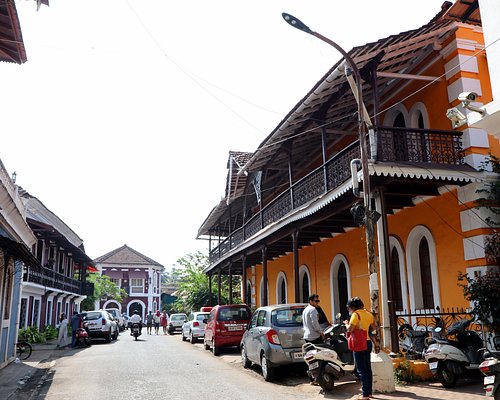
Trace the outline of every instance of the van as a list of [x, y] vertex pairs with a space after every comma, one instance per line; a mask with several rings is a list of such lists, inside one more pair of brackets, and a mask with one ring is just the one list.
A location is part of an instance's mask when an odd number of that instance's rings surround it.
[[231, 305], [217, 305], [211, 310], [206, 323], [204, 341], [204, 347], [206, 351], [211, 349], [214, 355], [219, 355], [221, 347], [239, 346], [243, 335], [250, 321], [251, 315], [250, 308], [244, 304], [233, 304]]

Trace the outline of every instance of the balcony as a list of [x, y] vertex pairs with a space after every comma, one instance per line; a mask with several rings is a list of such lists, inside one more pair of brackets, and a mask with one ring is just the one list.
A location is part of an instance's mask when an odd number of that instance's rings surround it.
[[[210, 262], [213, 263], [267, 226], [280, 220], [291, 212], [317, 198], [321, 195], [337, 188], [351, 178], [350, 163], [352, 159], [360, 158], [359, 142], [357, 141], [342, 150], [321, 166], [299, 180], [286, 190], [279, 194], [241, 227], [233, 231], [229, 236], [210, 252]], [[375, 138], [377, 145], [377, 163], [395, 163], [419, 166], [434, 167], [439, 166], [451, 169], [464, 164], [461, 141], [461, 132], [437, 130], [383, 127], [378, 127], [375, 132]]]
[[70, 278], [62, 274], [56, 272], [48, 268], [43, 267], [39, 270], [35, 270], [28, 268], [27, 272], [24, 274], [23, 279], [24, 282], [30, 282], [38, 284], [46, 287], [60, 290], [72, 293], [79, 294], [83, 294], [82, 290], [82, 286], [80, 281]]

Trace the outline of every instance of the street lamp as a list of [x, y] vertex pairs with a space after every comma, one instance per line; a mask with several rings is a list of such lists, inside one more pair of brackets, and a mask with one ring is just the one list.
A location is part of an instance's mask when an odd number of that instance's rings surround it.
[[366, 135], [363, 128], [363, 100], [361, 76], [359, 70], [351, 56], [345, 50], [332, 40], [312, 30], [300, 20], [290, 14], [282, 13], [282, 16], [287, 23], [293, 27], [318, 38], [330, 45], [340, 52], [349, 66], [349, 71], [346, 70], [346, 76], [352, 72], [356, 81], [356, 91], [355, 95], [357, 103], [358, 131], [360, 146], [361, 159], [363, 182], [363, 195], [365, 211], [365, 216], [364, 220], [366, 229], [366, 233], [368, 264], [370, 279], [370, 299], [371, 307], [377, 319], [379, 313], [378, 298], [378, 288], [375, 258], [374, 233], [374, 224], [380, 215], [370, 210], [370, 182], [366, 141]]

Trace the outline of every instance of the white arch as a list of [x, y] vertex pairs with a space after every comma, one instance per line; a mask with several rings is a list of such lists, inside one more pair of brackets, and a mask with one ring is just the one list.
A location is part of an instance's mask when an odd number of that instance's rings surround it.
[[408, 293], [406, 273], [404, 258], [404, 251], [402, 246], [399, 240], [394, 236], [389, 236], [390, 251], [392, 255], [392, 249], [395, 248], [398, 254], [399, 263], [400, 271], [400, 281], [402, 296], [403, 310], [409, 310], [408, 305]]
[[340, 265], [343, 263], [345, 267], [347, 280], [348, 298], [351, 299], [351, 287], [350, 268], [346, 258], [343, 254], [337, 254], [332, 261], [330, 271], [330, 289], [332, 309], [332, 318], [335, 318], [336, 313], [343, 312], [340, 310], [345, 309], [346, 305], [341, 305], [338, 292], [338, 274]]
[[[261, 278], [259, 288], [259, 299], [260, 303], [259, 306], [263, 306], [263, 290], [264, 286], [263, 284], [264, 280], [262, 276]], [[269, 293], [270, 295], [269, 288], [269, 280], [267, 283], [267, 303], [269, 306]]]
[[112, 303], [116, 303], [118, 306], [119, 311], [121, 314], [122, 307], [120, 303], [117, 300], [111, 299], [107, 301], [106, 301], [103, 306], [102, 308], [104, 309], [109, 308], [116, 308], [114, 307], [108, 307], [108, 305]]
[[280, 300], [281, 298], [280, 294], [281, 288], [281, 281], [283, 280], [285, 284], [285, 303], [289, 302], [288, 301], [288, 285], [286, 275], [283, 271], [280, 271], [277, 277], [276, 284], [276, 304], [280, 304]]
[[312, 294], [311, 285], [311, 278], [309, 270], [307, 266], [307, 265], [304, 264], [300, 266], [299, 271], [299, 284], [300, 292], [299, 290], [300, 296], [299, 295], [301, 302], [306, 303], [308, 303], [308, 298], [304, 299], [303, 296], [303, 292], [302, 290], [303, 286], [302, 282], [303, 282], [304, 275], [306, 274], [308, 278], [308, 291], [310, 296]]
[[413, 228], [408, 237], [406, 248], [407, 249], [406, 256], [408, 272], [408, 282], [410, 297], [410, 305], [412, 311], [423, 308], [422, 285], [420, 274], [419, 247], [420, 240], [424, 237], [428, 241], [430, 261], [432, 286], [434, 302], [434, 308], [440, 304], [440, 296], [438, 272], [437, 268], [436, 249], [435, 241], [430, 230], [424, 226], [420, 225]]
[[416, 102], [411, 108], [409, 112], [409, 119], [410, 123], [409, 127], [416, 128], [418, 128], [418, 120], [419, 114], [422, 114], [424, 126], [423, 128], [426, 129], [428, 128], [428, 113], [424, 103], [420, 102]]
[[130, 306], [135, 303], [140, 303], [138, 304], [142, 305], [143, 314], [141, 317], [144, 321], [145, 317], [146, 309], [146, 304], [142, 301], [138, 299], [134, 299], [134, 300], [129, 303], [128, 302], [127, 309], [127, 315], [130, 315]]
[[410, 126], [410, 121], [409, 114], [406, 108], [403, 104], [399, 103], [391, 107], [386, 113], [384, 117], [383, 125], [385, 126], [392, 127], [396, 118], [399, 113], [402, 113], [405, 121], [405, 126], [408, 127]]

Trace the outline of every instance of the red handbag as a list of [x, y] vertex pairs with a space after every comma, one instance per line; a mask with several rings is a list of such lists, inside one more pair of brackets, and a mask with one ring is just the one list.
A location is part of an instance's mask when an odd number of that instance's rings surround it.
[[[350, 351], [357, 352], [365, 351], [368, 349], [367, 340], [367, 331], [361, 329], [355, 328], [352, 332], [348, 332], [348, 348]], [[356, 312], [357, 317], [358, 315], [358, 327], [360, 326], [361, 319], [358, 313]]]

